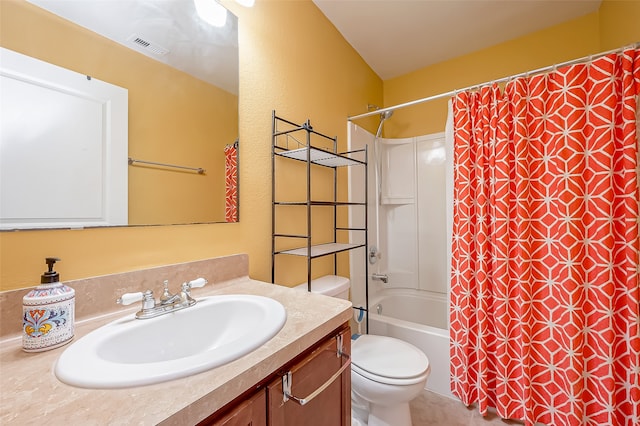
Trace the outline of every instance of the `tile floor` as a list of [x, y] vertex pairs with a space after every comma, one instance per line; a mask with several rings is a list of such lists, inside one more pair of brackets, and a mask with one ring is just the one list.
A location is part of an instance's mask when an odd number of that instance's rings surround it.
[[410, 403], [413, 426], [467, 426], [522, 425], [523, 423], [517, 421], [507, 420], [503, 420], [494, 414], [490, 414], [485, 417], [481, 416], [476, 408], [467, 408], [459, 401], [448, 398], [426, 390]]

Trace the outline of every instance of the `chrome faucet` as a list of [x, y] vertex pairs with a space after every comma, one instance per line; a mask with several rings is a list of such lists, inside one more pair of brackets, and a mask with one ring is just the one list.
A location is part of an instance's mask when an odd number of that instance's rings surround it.
[[168, 281], [164, 280], [164, 289], [163, 294], [157, 303], [150, 289], [144, 292], [130, 293], [124, 294], [115, 302], [122, 305], [128, 305], [138, 301], [142, 301], [142, 309], [135, 314], [136, 319], [146, 319], [156, 317], [170, 312], [174, 312], [194, 305], [197, 301], [191, 297], [190, 289], [201, 287], [207, 284], [207, 280], [203, 278], [196, 278], [198, 279], [183, 283], [180, 292], [172, 295], [168, 289]]
[[388, 276], [385, 274], [383, 274], [373, 273], [371, 277], [373, 280], [377, 280], [381, 281], [386, 284], [387, 282], [388, 284]]

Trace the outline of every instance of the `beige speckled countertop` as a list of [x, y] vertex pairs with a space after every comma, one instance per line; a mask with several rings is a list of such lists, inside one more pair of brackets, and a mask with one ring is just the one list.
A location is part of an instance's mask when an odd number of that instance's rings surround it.
[[[254, 294], [270, 297], [282, 303], [287, 310], [287, 320], [282, 330], [272, 339], [261, 347], [239, 359], [223, 366], [185, 378], [148, 386], [110, 390], [95, 390], [72, 387], [57, 380], [53, 372], [54, 362], [66, 347], [39, 353], [26, 353], [22, 351], [20, 338], [5, 339], [0, 345], [0, 424], [7, 425], [47, 424], [118, 425], [156, 424], [185, 425], [197, 423], [276, 371], [280, 367], [351, 318], [351, 302], [303, 292], [242, 277], [194, 291], [195, 298], [217, 294]], [[126, 315], [132, 315], [138, 308], [132, 308], [76, 323], [76, 340], [99, 326]]]

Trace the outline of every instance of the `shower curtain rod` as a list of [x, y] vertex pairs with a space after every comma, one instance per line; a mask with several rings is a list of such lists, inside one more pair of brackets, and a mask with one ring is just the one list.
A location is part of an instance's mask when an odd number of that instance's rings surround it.
[[353, 116], [348, 117], [347, 120], [350, 121], [371, 116], [398, 109], [438, 99], [452, 96], [460, 92], [483, 86], [489, 84], [505, 82], [509, 81], [515, 78], [543, 73], [560, 67], [588, 61], [610, 54], [619, 52], [629, 48], [636, 48], [640, 47], [640, 41], [636, 43], [608, 51], [599, 53], [568, 61], [517, 74], [502, 78], [462, 88], [400, 104]]

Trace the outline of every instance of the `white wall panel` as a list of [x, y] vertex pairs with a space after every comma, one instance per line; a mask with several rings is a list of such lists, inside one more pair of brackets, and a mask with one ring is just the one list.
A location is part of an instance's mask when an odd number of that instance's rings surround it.
[[448, 274], [446, 244], [447, 233], [446, 220], [447, 209], [446, 198], [446, 154], [444, 133], [416, 138], [417, 160], [418, 215], [419, 231], [418, 238], [420, 289], [435, 292], [446, 294], [448, 290]]

